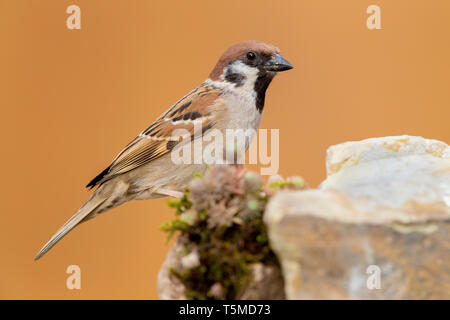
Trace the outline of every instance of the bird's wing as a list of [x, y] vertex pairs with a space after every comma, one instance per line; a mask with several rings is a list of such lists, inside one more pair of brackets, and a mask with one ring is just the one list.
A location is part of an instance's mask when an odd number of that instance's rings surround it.
[[[210, 85], [203, 84], [192, 91], [180, 100], [143, 131], [122, 150], [109, 166], [92, 180], [86, 187], [94, 187], [116, 176], [137, 168], [154, 160], [168, 153], [180, 142], [186, 138], [191, 138], [195, 133], [193, 129], [202, 128], [202, 135], [214, 126], [214, 118], [211, 113], [211, 106], [216, 105], [222, 91]], [[176, 132], [177, 129], [184, 129], [184, 130]]]

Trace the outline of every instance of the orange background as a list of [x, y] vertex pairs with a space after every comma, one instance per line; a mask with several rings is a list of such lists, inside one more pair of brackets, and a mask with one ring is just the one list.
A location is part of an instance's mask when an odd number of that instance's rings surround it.
[[[174, 102], [205, 79], [221, 53], [232, 43], [249, 39], [258, 39], [276, 44], [296, 69], [279, 75], [269, 88], [262, 128], [280, 128], [280, 173], [285, 176], [302, 175], [315, 187], [325, 176], [325, 151], [328, 146], [341, 142], [379, 136], [409, 134], [450, 142], [449, 118], [450, 110], [450, 1], [401, 0], [283, 1], [148, 1], [108, 0], [34, 1], [0, 0], [0, 55], [1, 157], [0, 298], [57, 298], [66, 299], [118, 298], [157, 299], [156, 276], [168, 250], [159, 226], [174, 215], [164, 199], [128, 203], [79, 227], [37, 263], [33, 261], [34, 255], [56, 230], [78, 209], [88, 196], [83, 186], [106, 166], [129, 141]], [[66, 267], [71, 264], [80, 265], [82, 274], [82, 290], [66, 290]], [[371, 3], [381, 6], [382, 30], [367, 30], [366, 25], [366, 9]], [[66, 7], [74, 3], [81, 7], [82, 30], [66, 29]]]

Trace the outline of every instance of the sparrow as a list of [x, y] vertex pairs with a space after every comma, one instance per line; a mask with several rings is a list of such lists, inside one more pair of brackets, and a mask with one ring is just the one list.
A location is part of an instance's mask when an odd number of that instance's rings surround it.
[[[132, 200], [142, 200], [167, 196], [180, 197], [195, 173], [202, 174], [209, 165], [205, 163], [177, 164], [171, 159], [171, 152], [186, 140], [203, 138], [215, 130], [222, 132], [229, 129], [258, 129], [264, 107], [266, 91], [276, 73], [294, 68], [291, 64], [281, 56], [278, 48], [268, 43], [252, 40], [238, 43], [227, 49], [220, 58], [206, 81], [179, 100], [129, 143], [115, 158], [110, 165], [88, 183], [86, 188], [97, 188], [84, 204], [52, 237], [42, 248], [35, 258], [39, 259], [76, 226], [95, 217], [99, 214]], [[177, 135], [173, 132], [183, 132]]]

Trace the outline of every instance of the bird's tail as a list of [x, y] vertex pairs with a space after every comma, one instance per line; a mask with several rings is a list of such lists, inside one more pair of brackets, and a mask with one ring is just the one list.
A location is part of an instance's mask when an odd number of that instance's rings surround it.
[[75, 227], [80, 223], [88, 219], [94, 215], [99, 208], [108, 198], [108, 197], [104, 192], [100, 192], [101, 188], [96, 190], [84, 205], [62, 226], [42, 248], [33, 260], [38, 260], [56, 244], [60, 240]]

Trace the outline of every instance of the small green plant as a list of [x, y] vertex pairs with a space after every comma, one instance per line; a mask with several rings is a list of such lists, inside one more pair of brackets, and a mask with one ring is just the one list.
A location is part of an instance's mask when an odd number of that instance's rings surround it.
[[166, 223], [160, 228], [168, 234], [168, 238], [172, 237], [175, 232], [179, 232], [178, 240], [183, 246], [182, 268], [170, 268], [170, 273], [181, 281], [185, 287], [186, 297], [190, 299], [236, 299], [248, 283], [250, 274], [249, 264], [256, 262], [279, 265], [277, 259], [270, 247], [263, 217], [268, 198], [260, 176], [252, 172], [247, 172], [244, 168], [235, 166], [215, 166], [206, 171], [205, 175], [196, 177], [184, 194], [182, 199], [169, 201], [169, 206], [176, 209], [177, 218]]

